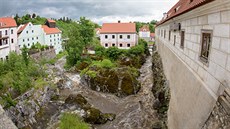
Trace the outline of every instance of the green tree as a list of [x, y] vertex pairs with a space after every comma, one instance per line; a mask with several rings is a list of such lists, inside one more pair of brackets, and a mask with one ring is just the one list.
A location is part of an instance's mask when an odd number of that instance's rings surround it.
[[80, 34], [78, 25], [74, 25], [76, 26], [69, 32], [71, 32], [69, 36], [70, 36], [70, 37], [66, 44], [65, 45], [66, 50], [68, 54], [66, 58], [67, 60], [67, 66], [69, 66], [70, 67], [75, 65], [81, 58], [82, 53], [83, 49], [83, 40]]
[[22, 56], [24, 61], [26, 65], [27, 67], [29, 63], [28, 49], [25, 45], [23, 45], [22, 52]]
[[83, 36], [82, 40], [83, 38], [83, 44], [84, 52], [87, 53], [87, 48], [90, 44], [91, 43], [92, 43], [94, 36], [94, 23], [93, 23], [89, 20], [84, 17], [81, 17], [79, 23], [79, 31], [82, 38]]

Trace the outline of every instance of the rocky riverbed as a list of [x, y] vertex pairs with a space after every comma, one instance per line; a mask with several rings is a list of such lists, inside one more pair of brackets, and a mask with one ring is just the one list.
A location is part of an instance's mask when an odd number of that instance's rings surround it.
[[[116, 96], [115, 94], [99, 92], [91, 89], [81, 78], [79, 74], [72, 72], [68, 72], [64, 71], [65, 58], [60, 59], [55, 65], [46, 66], [48, 67], [49, 77], [52, 78], [52, 82], [58, 86], [54, 89], [47, 86], [38, 91], [33, 89], [29, 91], [21, 97], [19, 102], [15, 107], [8, 110], [8, 114], [19, 128], [34, 128], [41, 129], [48, 128], [53, 129], [58, 127], [60, 117], [63, 112], [70, 112], [75, 113], [83, 117], [85, 121], [91, 124], [93, 128], [98, 129], [162, 129], [162, 121], [159, 117], [159, 111], [153, 104], [156, 106], [159, 100], [158, 95], [154, 94], [153, 89], [153, 82], [154, 84], [152, 65], [152, 57], [149, 55], [140, 70], [140, 75], [138, 79], [140, 86], [140, 90], [134, 94], [122, 97]], [[159, 102], [158, 106], [163, 104]], [[97, 114], [94, 116], [88, 114], [90, 114]]]

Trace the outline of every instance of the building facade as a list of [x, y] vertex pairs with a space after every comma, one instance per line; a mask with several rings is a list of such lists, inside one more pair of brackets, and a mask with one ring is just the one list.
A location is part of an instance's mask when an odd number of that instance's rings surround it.
[[104, 23], [100, 32], [100, 39], [101, 45], [105, 47], [105, 48], [112, 47], [117, 47], [120, 49], [129, 49], [129, 48], [134, 46], [137, 45], [138, 41], [138, 37], [136, 33], [136, 27], [135, 23]]
[[161, 56], [166, 76], [169, 81], [171, 92], [171, 97], [168, 114], [168, 126], [172, 129], [201, 129], [208, 118], [219, 96], [222, 95], [224, 90], [230, 88], [230, 0], [181, 0], [167, 12], [161, 22], [156, 26], [156, 42], [158, 51]]
[[55, 21], [51, 20], [46, 20], [48, 21], [44, 24], [46, 25], [34, 25], [31, 23], [30, 22], [24, 25], [20, 25], [18, 28], [18, 40], [19, 48], [21, 48], [25, 45], [28, 48], [37, 43], [39, 43], [42, 45], [53, 46], [55, 50], [56, 54], [58, 54], [61, 50], [62, 52], [62, 47], [61, 32], [57, 27], [56, 29]]
[[145, 39], [147, 41], [151, 40], [150, 39], [150, 30], [148, 25], [145, 25], [139, 29], [139, 37]]
[[7, 59], [9, 54], [11, 51], [16, 52], [18, 52], [17, 37], [17, 25], [14, 19], [9, 17], [2, 17], [4, 18], [0, 18], [0, 59], [2, 60]]

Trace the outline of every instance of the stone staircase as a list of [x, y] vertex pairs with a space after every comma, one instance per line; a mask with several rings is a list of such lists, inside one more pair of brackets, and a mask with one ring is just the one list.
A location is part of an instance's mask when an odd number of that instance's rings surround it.
[[218, 102], [222, 105], [228, 115], [230, 115], [230, 88], [226, 88], [223, 94], [224, 95], [222, 95], [218, 98]]

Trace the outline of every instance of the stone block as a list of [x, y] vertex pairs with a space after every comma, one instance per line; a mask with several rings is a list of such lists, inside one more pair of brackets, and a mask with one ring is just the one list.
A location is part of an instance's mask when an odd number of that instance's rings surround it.
[[220, 48], [222, 51], [227, 53], [230, 54], [230, 39], [228, 38], [221, 38], [221, 43]]
[[189, 50], [189, 57], [193, 60], [195, 60], [195, 52], [194, 52], [191, 50]]
[[217, 64], [223, 67], [224, 69], [226, 64], [227, 58], [227, 54], [217, 50], [213, 49], [212, 48], [210, 55], [211, 53], [210, 57], [211, 55], [211, 60]]
[[226, 68], [229, 72], [230, 70], [230, 55], [228, 55], [227, 63]]
[[215, 78], [216, 78], [221, 82], [223, 82], [225, 79], [226, 74], [226, 70], [222, 67], [218, 65], [217, 66], [216, 73], [215, 74]]
[[203, 81], [205, 80], [205, 78], [206, 72], [204, 68], [199, 66], [198, 69], [198, 74]]
[[221, 12], [221, 22], [224, 23], [230, 23], [230, 11], [225, 11]]
[[214, 28], [214, 26], [212, 25], [205, 25], [204, 24], [203, 29], [209, 30], [213, 30]]
[[214, 36], [216, 36], [229, 38], [230, 33], [229, 26], [228, 24], [216, 24], [218, 25], [214, 25], [213, 37]]
[[195, 26], [194, 29], [193, 33], [196, 34], [200, 35], [201, 33], [202, 26]]
[[220, 38], [218, 37], [213, 37], [212, 47], [218, 49], [220, 48]]
[[207, 74], [205, 82], [211, 90], [215, 93], [217, 93], [220, 85], [220, 82], [218, 80], [217, 81], [215, 77], [208, 73]]
[[201, 48], [199, 44], [195, 44], [194, 42], [193, 46], [192, 50], [193, 48], [193, 52], [194, 50], [197, 54], [198, 53], [200, 52], [200, 48]]
[[194, 34], [191, 34], [191, 41], [195, 43], [199, 42], [198, 41], [198, 35]]
[[217, 64], [216, 65], [213, 61], [209, 61], [209, 68], [208, 66], [207, 70], [210, 74], [214, 76], [216, 72]]
[[210, 14], [208, 16], [208, 24], [213, 24], [220, 23], [220, 12], [216, 13]]
[[208, 19], [207, 15], [199, 17], [198, 18], [198, 23], [199, 25], [208, 24]]
[[197, 25], [198, 23], [198, 18], [195, 18], [191, 19], [191, 25]]

